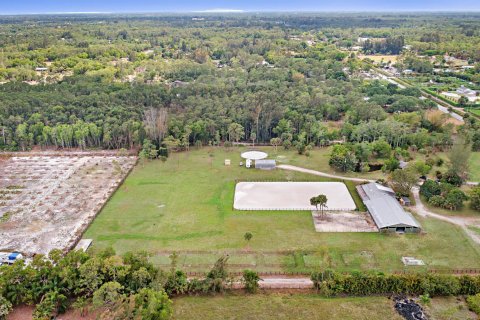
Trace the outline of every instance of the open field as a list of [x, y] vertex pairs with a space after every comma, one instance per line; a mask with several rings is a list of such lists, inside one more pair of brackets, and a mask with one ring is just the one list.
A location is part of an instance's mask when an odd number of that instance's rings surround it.
[[29, 255], [37, 253], [45, 254], [55, 248], [66, 249], [72, 246], [134, 164], [135, 157], [93, 156], [44, 156], [14, 157], [4, 160], [0, 169], [0, 250], [15, 250]]
[[[192, 319], [257, 319], [261, 320], [278, 319], [310, 319], [321, 320], [326, 319], [377, 320], [399, 320], [404, 319], [395, 311], [393, 301], [385, 297], [358, 297], [336, 298], [324, 298], [314, 294], [300, 294], [270, 293], [272, 294], [242, 295], [230, 295], [210, 297], [183, 297], [174, 299], [174, 320]], [[447, 298], [434, 298], [424, 308], [430, 320], [474, 320], [479, 318], [468, 309], [464, 299], [460, 297], [449, 297]]]
[[[224, 295], [210, 296], [190, 296], [173, 298], [173, 320], [193, 319], [198, 320], [206, 319], [211, 320], [246, 319], [265, 320], [274, 319], [325, 320], [329, 319], [362, 320], [399, 320], [404, 319], [395, 311], [393, 301], [385, 297], [357, 297], [325, 298], [313, 293], [261, 293], [254, 295], [246, 295], [239, 292]], [[429, 304], [423, 306], [430, 320], [475, 320], [479, 318], [467, 308], [464, 298], [460, 297], [444, 297], [440, 298], [433, 298]], [[32, 320], [33, 306], [19, 306], [6, 318], [10, 320]], [[96, 320], [98, 316], [95, 312], [90, 312], [84, 317], [80, 316], [79, 311], [69, 310], [58, 318], [66, 320]]]
[[472, 181], [480, 182], [480, 152], [473, 152], [469, 161], [470, 171], [470, 175], [469, 180]]
[[474, 312], [469, 311], [464, 298], [462, 297], [438, 297], [432, 299], [430, 303], [423, 307], [432, 320], [475, 320], [479, 318]]
[[[387, 235], [376, 233], [316, 233], [311, 211], [251, 211], [241, 212], [233, 210], [235, 180], [314, 181], [330, 181], [319, 177], [283, 170], [261, 171], [237, 166], [242, 149], [205, 148], [184, 153], [174, 153], [166, 162], [154, 161], [137, 165], [124, 183], [114, 195], [86, 232], [85, 237], [94, 239], [94, 251], [111, 245], [118, 253], [135, 250], [146, 250], [153, 254], [152, 260], [158, 265], [168, 267], [170, 253], [176, 250], [179, 254], [179, 266], [188, 271], [202, 271], [208, 269], [223, 252], [230, 254], [230, 269], [236, 272], [247, 267], [261, 271], [301, 271], [332, 267], [339, 271], [368, 270], [376, 269], [385, 271], [402, 270], [401, 256], [412, 256], [424, 260], [429, 268], [469, 268], [480, 267], [480, 253], [461, 229], [445, 222], [417, 217], [427, 233], [419, 235]], [[246, 232], [253, 233], [253, 238], [248, 244], [243, 237]], [[223, 166], [225, 157], [233, 160], [231, 166]]]
[[402, 318], [394, 309], [392, 301], [384, 297], [352, 298], [340, 298], [328, 299], [312, 294], [297, 294], [293, 295], [283, 294], [260, 294], [251, 296], [233, 295], [210, 297], [187, 297], [174, 299], [174, 320], [195, 319], [199, 320], [204, 319], [252, 319], [271, 320], [284, 319], [314, 319], [318, 320], [337, 319], [357, 319], [382, 320], [386, 319], [401, 320]]
[[322, 194], [326, 195], [328, 200], [327, 205], [328, 210], [355, 210], [356, 206], [345, 184], [338, 182], [240, 182], [235, 185], [234, 208], [237, 210], [316, 210], [315, 206], [310, 205], [310, 198]]

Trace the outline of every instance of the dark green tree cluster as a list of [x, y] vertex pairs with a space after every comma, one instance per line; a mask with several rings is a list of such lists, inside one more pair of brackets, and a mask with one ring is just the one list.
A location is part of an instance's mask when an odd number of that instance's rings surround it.
[[377, 40], [368, 40], [364, 43], [363, 47], [363, 51], [368, 54], [398, 54], [402, 51], [405, 44], [404, 36], [399, 36], [397, 37], [389, 37], [385, 39]]
[[69, 308], [78, 308], [82, 314], [92, 307], [97, 309], [104, 317], [111, 319], [169, 319], [172, 312], [171, 302], [165, 292], [162, 280], [163, 274], [148, 261], [148, 256], [144, 253], [128, 253], [121, 257], [115, 256], [113, 250], [107, 250], [96, 256], [91, 256], [80, 251], [73, 251], [64, 256], [58, 250], [54, 250], [48, 256], [38, 255], [34, 257], [31, 263], [25, 265], [23, 260], [10, 265], [0, 266], [0, 299], [5, 306], [23, 304], [32, 304], [36, 306], [34, 312], [34, 319], [49, 319], [64, 312]]
[[[8, 314], [14, 306], [21, 304], [35, 305], [34, 319], [38, 320], [51, 319], [71, 308], [79, 310], [82, 316], [94, 309], [102, 319], [145, 319], [156, 320], [169, 319], [172, 314], [172, 303], [168, 297], [185, 294], [206, 294], [222, 292], [230, 288], [231, 281], [226, 268], [228, 256], [220, 257], [205, 277], [198, 279], [187, 279], [187, 275], [182, 271], [177, 269], [177, 254], [171, 254], [172, 265], [170, 271], [163, 271], [153, 266], [148, 260], [148, 254], [144, 252], [126, 253], [122, 257], [116, 256], [114, 250], [110, 248], [92, 256], [81, 251], [72, 251], [63, 256], [59, 250], [52, 251], [48, 256], [38, 255], [34, 257], [32, 262], [26, 265], [23, 260], [10, 265], [0, 266], [0, 319]], [[242, 279], [247, 292], [254, 293], [258, 288], [259, 277], [256, 272], [246, 270]]]
[[451, 210], [458, 210], [462, 208], [464, 203], [468, 198], [466, 194], [461, 190], [457, 187], [453, 185], [446, 182], [441, 183], [431, 180], [427, 180], [420, 188], [420, 194], [423, 195], [430, 204], [437, 207], [440, 207]]

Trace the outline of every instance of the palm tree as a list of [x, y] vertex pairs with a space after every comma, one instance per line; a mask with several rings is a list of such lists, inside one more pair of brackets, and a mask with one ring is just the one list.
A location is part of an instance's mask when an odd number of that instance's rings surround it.
[[327, 204], [326, 206], [328, 200], [326, 196], [322, 194], [317, 196], [317, 200], [318, 204], [320, 207], [322, 215], [323, 215], [325, 207], [326, 208], [327, 208]]
[[255, 132], [252, 132], [250, 135], [250, 140], [252, 140], [252, 147], [256, 146], [255, 145], [255, 141], [257, 137]]
[[322, 216], [325, 208], [327, 208], [327, 204], [326, 206], [328, 200], [326, 196], [327, 195], [320, 194], [320, 195], [313, 197], [310, 200], [310, 204], [315, 206], [317, 211], [319, 210], [319, 206], [320, 208]]

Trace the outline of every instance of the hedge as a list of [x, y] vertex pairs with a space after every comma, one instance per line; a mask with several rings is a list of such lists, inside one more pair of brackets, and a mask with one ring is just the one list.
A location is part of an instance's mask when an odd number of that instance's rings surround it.
[[332, 271], [315, 272], [311, 276], [314, 286], [321, 294], [334, 296], [343, 294], [357, 296], [391, 294], [398, 294], [415, 295], [428, 294], [432, 296], [473, 295], [480, 293], [480, 276], [472, 276], [468, 275], [458, 276], [428, 273], [396, 274], [390, 274], [386, 275], [381, 273], [370, 274], [364, 273], [360, 273], [340, 274]]

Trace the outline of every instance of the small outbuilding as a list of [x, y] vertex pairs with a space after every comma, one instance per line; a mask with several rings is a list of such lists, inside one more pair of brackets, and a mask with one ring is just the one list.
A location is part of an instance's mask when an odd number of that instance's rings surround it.
[[15, 263], [15, 261], [20, 260], [24, 258], [22, 254], [18, 252], [0, 252], [0, 265], [5, 264], [10, 264], [8, 265]]
[[370, 183], [358, 186], [357, 185], [357, 190], [379, 230], [385, 232], [410, 233], [417, 233], [421, 231], [421, 226], [411, 214], [405, 211], [397, 200], [394, 192], [391, 188], [385, 187], [376, 183]]
[[[241, 153], [241, 157], [246, 160], [246, 168], [251, 168], [252, 166], [256, 168], [260, 168], [258, 167], [257, 167], [256, 163], [268, 157], [268, 154], [264, 152], [258, 151], [249, 151]], [[264, 168], [261, 169], [270, 169], [266, 167]], [[264, 164], [262, 165], [267, 166], [268, 165]]]
[[271, 170], [276, 168], [276, 162], [275, 160], [271, 160], [267, 159], [265, 160], [256, 160], [255, 163], [255, 168], [258, 169], [267, 170]]
[[402, 205], [407, 206], [411, 206], [411, 201], [409, 197], [402, 196], [399, 200]]

